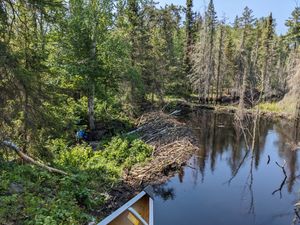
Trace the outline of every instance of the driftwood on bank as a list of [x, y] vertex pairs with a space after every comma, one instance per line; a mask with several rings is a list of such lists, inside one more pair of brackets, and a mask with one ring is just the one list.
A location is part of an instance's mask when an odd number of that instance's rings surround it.
[[17, 145], [10, 141], [2, 141], [2, 143], [0, 143], [0, 145], [4, 146], [11, 149], [15, 151], [15, 152], [20, 158], [26, 162], [27, 162], [45, 169], [49, 171], [50, 172], [57, 173], [63, 175], [68, 175], [67, 173], [63, 171], [46, 165], [33, 159], [33, 158], [27, 155], [23, 152], [20, 149]]

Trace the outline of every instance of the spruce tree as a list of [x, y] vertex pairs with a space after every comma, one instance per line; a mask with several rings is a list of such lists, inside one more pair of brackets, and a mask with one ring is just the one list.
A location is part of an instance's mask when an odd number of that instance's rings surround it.
[[207, 33], [206, 34], [206, 40], [208, 44], [207, 48], [208, 50], [208, 56], [207, 54], [208, 62], [207, 79], [206, 83], [207, 85], [205, 93], [206, 93], [206, 99], [208, 100], [211, 94], [211, 99], [213, 96], [213, 87], [211, 86], [212, 82], [213, 77], [214, 79], [215, 73], [215, 64], [214, 55], [215, 41], [216, 29], [217, 21], [217, 17], [214, 5], [213, 0], [210, 0], [207, 11], [206, 10], [205, 17], [205, 24]]
[[293, 11], [290, 18], [286, 21], [286, 25], [289, 29], [287, 35], [287, 39], [292, 46], [293, 49], [296, 50], [300, 43], [300, 34], [299, 29], [300, 31], [300, 7], [296, 7]]
[[248, 85], [249, 73], [251, 65], [251, 52], [253, 45], [252, 47], [251, 40], [251, 34], [253, 26], [253, 22], [255, 21], [252, 14], [253, 11], [247, 7], [245, 7], [243, 14], [241, 18], [242, 33], [242, 37], [240, 45], [239, 54], [237, 61], [238, 63], [238, 73], [237, 82], [238, 82], [236, 86], [239, 93], [240, 100], [239, 101], [239, 115], [242, 119], [243, 115], [243, 111], [245, 106], [245, 101], [246, 93]]
[[272, 60], [271, 53], [272, 49], [274, 42], [273, 44], [273, 39], [275, 34], [274, 25], [274, 20], [271, 12], [271, 14], [265, 19], [264, 24], [264, 28], [262, 37], [263, 39], [263, 47], [262, 51], [263, 57], [263, 62], [261, 76], [261, 91], [263, 95], [263, 96], [264, 101], [267, 95], [270, 90], [270, 73]]
[[192, 48], [193, 42], [193, 30], [194, 22], [193, 9], [192, 11], [193, 5], [193, 0], [186, 0], [186, 16], [185, 27], [186, 37], [185, 56], [185, 60], [186, 73], [189, 74], [191, 70], [191, 58], [190, 60]]

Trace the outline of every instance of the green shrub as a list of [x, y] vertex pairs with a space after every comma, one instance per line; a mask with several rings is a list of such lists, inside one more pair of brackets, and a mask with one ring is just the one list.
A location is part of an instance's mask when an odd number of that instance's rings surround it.
[[138, 163], [144, 162], [147, 158], [151, 156], [153, 149], [152, 147], [146, 144], [141, 140], [135, 139], [133, 141], [131, 137], [124, 138], [120, 137], [114, 137], [105, 147], [105, 149], [102, 154], [104, 158], [108, 160], [109, 161], [113, 161], [118, 165], [122, 167], [130, 167], [135, 164]]
[[91, 147], [86, 145], [76, 145], [76, 146], [70, 149], [64, 149], [66, 150], [60, 152], [56, 161], [56, 163], [64, 167], [77, 170], [80, 169], [85, 169], [85, 167], [87, 163], [93, 154], [93, 151]]
[[[2, 166], [0, 176], [1, 181], [0, 184], [0, 224], [10, 224], [14, 221], [18, 224], [82, 224], [92, 219], [87, 210], [89, 202], [87, 201], [90, 196], [85, 196], [79, 194], [85, 192], [89, 195], [91, 193], [85, 190], [87, 184], [85, 179], [77, 180], [77, 182], [70, 182], [66, 186], [66, 180], [76, 180], [71, 176], [65, 177], [61, 177], [30, 165], [13, 165], [10, 163], [5, 162]], [[21, 187], [19, 191], [15, 193], [11, 193], [11, 184], [17, 184]]]
[[[49, 172], [43, 169], [27, 164], [22, 165], [15, 162], [8, 162], [3, 160], [0, 165], [0, 224], [44, 224], [48, 225], [65, 224], [85, 224], [96, 219], [91, 216], [93, 210], [103, 205], [106, 200], [106, 192], [116, 183], [120, 181], [122, 170], [126, 167], [130, 167], [134, 164], [144, 162], [152, 154], [152, 147], [151, 147], [135, 137], [116, 137], [106, 142], [104, 151], [93, 152], [90, 146], [84, 145], [69, 147], [64, 143], [63, 139], [58, 139], [54, 140], [48, 144], [47, 148], [51, 150], [54, 158], [52, 166], [60, 168], [72, 175], [66, 176], [60, 176]], [[21, 188], [16, 192], [11, 191], [12, 184], [16, 185]]]
[[61, 152], [65, 151], [68, 147], [65, 139], [59, 138], [61, 139], [53, 139], [49, 140], [49, 141], [46, 145], [47, 150], [53, 154], [55, 155], [59, 155]]

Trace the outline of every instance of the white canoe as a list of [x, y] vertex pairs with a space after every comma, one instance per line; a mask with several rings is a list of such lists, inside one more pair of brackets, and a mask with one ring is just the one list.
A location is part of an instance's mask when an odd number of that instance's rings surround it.
[[137, 195], [117, 210], [100, 222], [98, 225], [152, 225], [154, 224], [153, 219], [153, 200], [149, 194], [145, 191], [143, 191]]

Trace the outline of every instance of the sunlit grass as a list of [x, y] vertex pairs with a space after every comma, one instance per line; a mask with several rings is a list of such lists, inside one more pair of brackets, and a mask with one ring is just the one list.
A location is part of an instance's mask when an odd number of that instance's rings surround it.
[[283, 112], [282, 106], [277, 103], [273, 102], [272, 103], [266, 102], [262, 103], [261, 102], [258, 106], [261, 111], [265, 111], [272, 112], [280, 113]]
[[280, 101], [282, 102], [268, 102], [260, 103], [258, 106], [260, 110], [264, 112], [279, 113], [293, 115], [295, 110], [295, 103], [293, 102], [284, 102]]

